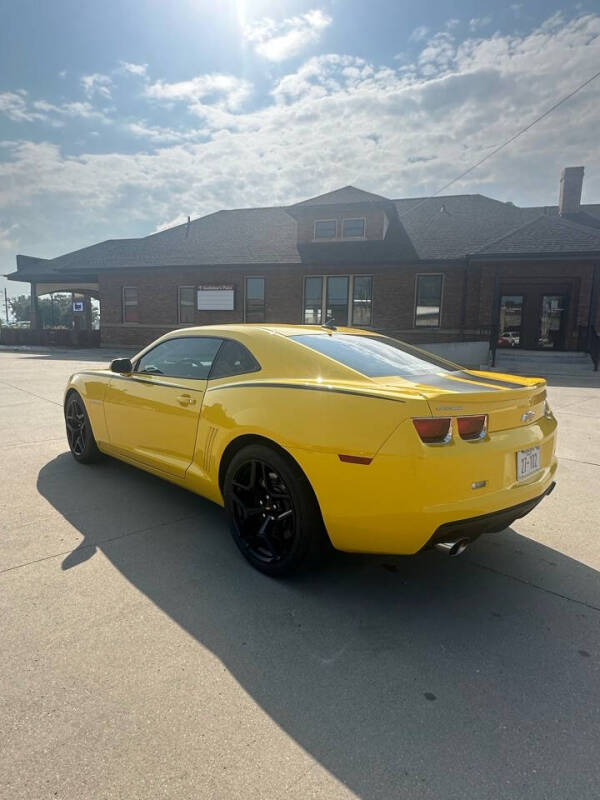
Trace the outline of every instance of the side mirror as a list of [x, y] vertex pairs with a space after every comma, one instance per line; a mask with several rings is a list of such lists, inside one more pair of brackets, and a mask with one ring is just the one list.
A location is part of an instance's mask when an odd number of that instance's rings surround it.
[[133, 367], [130, 358], [118, 358], [111, 361], [110, 366], [111, 371], [116, 373], [125, 374], [123, 373], [129, 374], [133, 372]]

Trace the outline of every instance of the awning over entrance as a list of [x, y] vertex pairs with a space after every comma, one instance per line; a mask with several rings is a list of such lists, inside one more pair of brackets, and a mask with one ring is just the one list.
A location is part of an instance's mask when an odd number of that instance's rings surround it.
[[[58, 275], [53, 271], [42, 269], [41, 260], [34, 260], [35, 272], [31, 271], [27, 274], [14, 273], [6, 277], [30, 283], [31, 289], [30, 322], [29, 328], [4, 328], [2, 332], [2, 344], [21, 345], [93, 346], [100, 346], [100, 332], [93, 324], [92, 300], [99, 300], [100, 295], [99, 286], [96, 273], [88, 276], [78, 274]], [[40, 310], [41, 299], [49, 295], [51, 299], [56, 294], [71, 295], [72, 312], [67, 323], [54, 324], [54, 305], [49, 322], [47, 312], [43, 320]]]
[[42, 283], [32, 284], [35, 288], [36, 295], [39, 297], [45, 294], [63, 292], [69, 293], [71, 292], [75, 293], [84, 292], [94, 296], [99, 295], [99, 284], [91, 282], [79, 282], [69, 281], [71, 282], [53, 283]]

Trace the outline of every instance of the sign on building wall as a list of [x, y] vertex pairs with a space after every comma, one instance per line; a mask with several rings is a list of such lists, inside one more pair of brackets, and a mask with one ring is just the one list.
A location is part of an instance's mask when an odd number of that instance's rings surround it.
[[84, 302], [82, 301], [73, 301], [73, 312], [83, 312], [84, 310]]
[[235, 306], [234, 285], [204, 285], [197, 288], [197, 310], [234, 310]]

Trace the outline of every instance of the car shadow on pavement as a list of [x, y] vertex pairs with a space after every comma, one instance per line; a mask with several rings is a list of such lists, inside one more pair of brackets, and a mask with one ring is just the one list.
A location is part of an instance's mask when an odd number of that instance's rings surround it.
[[594, 797], [600, 774], [597, 745], [600, 728], [600, 683], [598, 679], [600, 588], [599, 572], [512, 531], [483, 538], [458, 560], [431, 551], [409, 558], [337, 554], [324, 569], [282, 582], [264, 577], [245, 564], [229, 535], [222, 510], [191, 494], [109, 458], [94, 467], [81, 467], [66, 453], [45, 464], [38, 477], [38, 491], [82, 534], [82, 544], [63, 561], [63, 569], [72, 569], [100, 548], [117, 570], [174, 621], [219, 658], [247, 694], [309, 754], [359, 797], [374, 800], [395, 797], [491, 798]]

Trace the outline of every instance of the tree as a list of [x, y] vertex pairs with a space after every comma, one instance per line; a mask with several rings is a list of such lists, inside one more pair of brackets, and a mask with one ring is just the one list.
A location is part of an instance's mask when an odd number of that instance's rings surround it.
[[[44, 328], [71, 328], [73, 324], [73, 315], [71, 293], [55, 293], [38, 299], [38, 309], [40, 317], [39, 325]], [[21, 295], [8, 300], [12, 315], [14, 322], [22, 322], [31, 320], [31, 301], [29, 295]], [[92, 304], [91, 311], [91, 320], [92, 324], [99, 322], [99, 312], [96, 304]]]
[[57, 293], [49, 297], [42, 298], [38, 301], [38, 305], [40, 316], [40, 323], [42, 327], [72, 327], [73, 317], [71, 295]]
[[[46, 328], [52, 327], [71, 328], [73, 317], [71, 295], [63, 293], [57, 293], [38, 299], [38, 309], [40, 317], [39, 325]], [[13, 317], [16, 322], [30, 321], [31, 317], [31, 303], [30, 296], [21, 295], [14, 298], [9, 299], [9, 303]]]
[[20, 295], [13, 298], [9, 298], [9, 304], [13, 318], [16, 322], [28, 321], [30, 318], [30, 297], [26, 295]]

